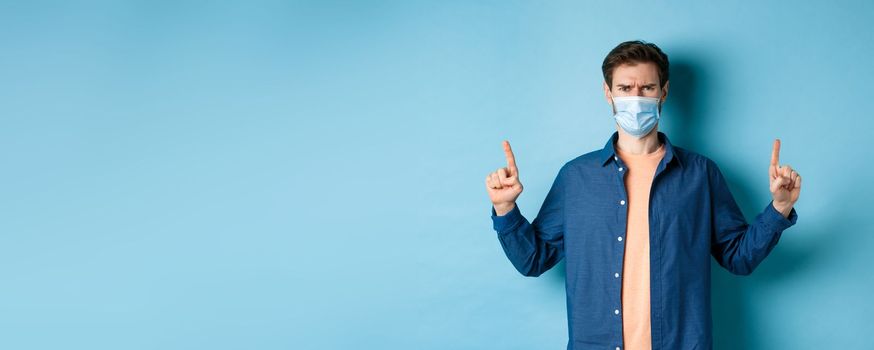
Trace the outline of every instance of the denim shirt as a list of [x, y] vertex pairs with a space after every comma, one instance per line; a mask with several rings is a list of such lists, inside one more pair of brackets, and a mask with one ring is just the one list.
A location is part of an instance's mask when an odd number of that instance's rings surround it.
[[[749, 275], [777, 244], [783, 230], [795, 224], [798, 216], [794, 208], [786, 219], [769, 203], [751, 224], [747, 222], [732, 195], [720, 170], [711, 159], [671, 144], [664, 133], [658, 131], [658, 138], [665, 146], [665, 155], [658, 165], [651, 187], [649, 208], [651, 315], [652, 349], [712, 349], [712, 340], [710, 255], [731, 274]], [[613, 147], [619, 134], [615, 132], [603, 148], [572, 159], [561, 167], [535, 219], [530, 223], [521, 213], [518, 205], [501, 217], [491, 208], [493, 226], [503, 250], [515, 268], [524, 276], [538, 276], [566, 258], [566, 284], [569, 339], [567, 349], [623, 349], [621, 290], [627, 215], [627, 195], [624, 182], [625, 166]]]

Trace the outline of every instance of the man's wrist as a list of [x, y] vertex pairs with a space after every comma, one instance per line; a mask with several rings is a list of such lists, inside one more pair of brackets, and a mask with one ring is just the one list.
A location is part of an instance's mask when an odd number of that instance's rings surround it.
[[515, 206], [515, 202], [514, 202], [509, 203], [493, 204], [497, 216], [503, 216], [510, 212]]
[[774, 202], [772, 200], [772, 205], [776, 211], [778, 211], [784, 218], [788, 218], [791, 213], [793, 206], [792, 204], [785, 204]]

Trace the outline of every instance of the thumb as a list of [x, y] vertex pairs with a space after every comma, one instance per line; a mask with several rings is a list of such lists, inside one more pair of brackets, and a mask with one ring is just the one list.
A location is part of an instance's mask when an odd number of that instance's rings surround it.
[[512, 178], [510, 178], [508, 169], [506, 168], [499, 168], [497, 172], [500, 183], [505, 186], [509, 186], [513, 184]]
[[777, 192], [781, 187], [787, 183], [788, 183], [788, 179], [782, 176], [778, 176], [771, 182], [770, 187], [770, 191], [773, 193]]

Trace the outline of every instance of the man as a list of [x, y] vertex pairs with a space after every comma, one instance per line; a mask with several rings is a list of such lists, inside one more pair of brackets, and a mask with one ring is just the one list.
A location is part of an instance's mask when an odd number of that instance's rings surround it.
[[507, 165], [486, 176], [486, 187], [492, 203], [491, 216], [499, 241], [512, 264], [524, 276], [538, 276], [566, 257], [566, 283], [569, 338], [567, 349], [711, 349], [712, 341], [710, 256], [730, 272], [739, 275], [749, 275], [775, 246], [784, 230], [796, 222], [797, 214], [793, 208], [800, 194], [801, 178], [789, 165], [779, 165], [780, 140], [775, 140], [768, 170], [772, 200], [749, 225], [735, 201], [720, 170], [711, 159], [671, 144], [666, 135], [658, 130], [661, 108], [668, 94], [669, 65], [667, 56], [656, 45], [640, 41], [628, 41], [620, 44], [608, 54], [602, 65], [605, 98], [612, 106], [617, 129], [603, 148], [572, 159], [562, 166], [535, 219], [529, 223], [515, 203], [523, 188], [513, 153], [507, 140], [503, 144]]

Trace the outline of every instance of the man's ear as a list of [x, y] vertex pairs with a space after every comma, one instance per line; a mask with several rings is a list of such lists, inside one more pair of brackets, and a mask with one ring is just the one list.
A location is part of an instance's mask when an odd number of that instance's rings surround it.
[[610, 96], [610, 88], [606, 82], [605, 80], [603, 83], [604, 95], [605, 99], [607, 102], [607, 103], [612, 105], [612, 102]]
[[668, 94], [669, 87], [670, 83], [669, 79], [668, 81], [666, 81], [664, 86], [663, 89], [661, 98], [663, 104]]

